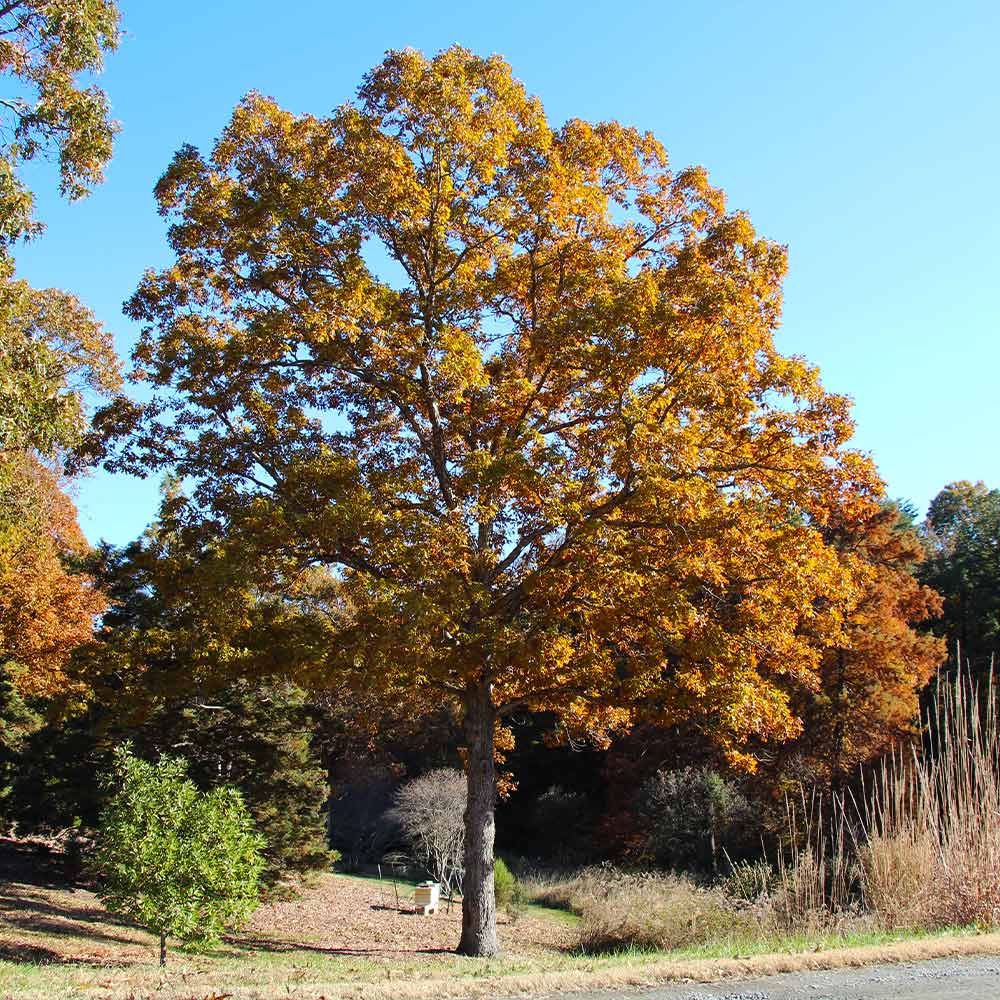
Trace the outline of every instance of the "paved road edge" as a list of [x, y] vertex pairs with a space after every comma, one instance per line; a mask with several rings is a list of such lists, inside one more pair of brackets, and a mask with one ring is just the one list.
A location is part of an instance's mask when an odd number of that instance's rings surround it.
[[602, 969], [578, 969], [523, 975], [493, 975], [484, 967], [482, 977], [474, 979], [430, 976], [411, 981], [400, 978], [384, 984], [337, 984], [336, 997], [370, 1000], [421, 1000], [428, 997], [445, 998], [505, 998], [611, 989], [652, 987], [674, 983], [708, 983], [726, 980], [752, 979], [780, 973], [865, 967], [876, 964], [914, 962], [929, 959], [1000, 955], [1000, 932], [911, 939], [879, 945], [806, 952], [705, 960], [640, 960]]

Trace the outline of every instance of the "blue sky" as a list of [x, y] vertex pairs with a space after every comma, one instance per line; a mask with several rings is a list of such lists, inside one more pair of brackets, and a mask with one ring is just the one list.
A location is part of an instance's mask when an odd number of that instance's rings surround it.
[[[186, 141], [207, 149], [243, 93], [257, 88], [296, 112], [325, 113], [352, 95], [363, 73], [389, 48], [412, 46], [429, 53], [458, 42], [479, 52], [503, 54], [530, 91], [541, 96], [550, 120], [614, 118], [656, 132], [676, 164], [703, 163], [735, 207], [747, 210], [760, 233], [790, 246], [790, 264], [780, 348], [818, 363], [827, 385], [856, 399], [857, 445], [873, 453], [892, 495], [909, 498], [921, 508], [946, 482], [967, 477], [1000, 486], [1000, 454], [994, 441], [1000, 422], [1000, 197], [1000, 75], [996, 68], [1000, 5], [994, 2], [742, 3], [635, 2], [628, 4], [545, 2], [468, 5], [440, 2], [367, 4], [289, 0], [281, 5], [250, 0], [176, 1], [169, 5], [121, 0], [127, 35], [101, 79], [123, 128], [106, 184], [82, 204], [60, 204], [50, 172], [31, 173], [47, 234], [18, 253], [20, 272], [35, 285], [62, 287], [80, 296], [114, 332], [120, 353], [127, 356], [136, 332], [120, 312], [143, 270], [169, 259], [151, 191], [176, 148]], [[124, 543], [137, 535], [154, 515], [158, 484], [96, 473], [78, 487], [81, 526], [90, 538]]]

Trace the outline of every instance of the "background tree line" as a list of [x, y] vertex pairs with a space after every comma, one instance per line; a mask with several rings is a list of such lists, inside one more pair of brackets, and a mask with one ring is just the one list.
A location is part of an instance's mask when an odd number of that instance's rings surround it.
[[[100, 549], [81, 564], [107, 601], [98, 642], [79, 645], [65, 673], [70, 682], [61, 694], [44, 697], [18, 688], [8, 665], [3, 687], [3, 820], [24, 830], [93, 825], [102, 802], [90, 776], [105, 766], [113, 748], [127, 738], [146, 759], [179, 755], [190, 761], [192, 777], [204, 788], [231, 783], [240, 788], [267, 837], [271, 878], [325, 868], [333, 845], [350, 865], [372, 863], [403, 843], [391, 817], [394, 793], [406, 779], [440, 766], [461, 766], [462, 727], [454, 713], [417, 704], [389, 706], [347, 690], [314, 693], [266, 673], [219, 684], [227, 669], [211, 664], [202, 682], [193, 682], [191, 643], [203, 658], [212, 636], [205, 621], [186, 617], [161, 594], [157, 564], [162, 538], [155, 529], [125, 550]], [[670, 785], [681, 799], [717, 777], [728, 785], [720, 795], [740, 797], [737, 820], [722, 837], [731, 853], [753, 850], [763, 826], [779, 820], [781, 791], [800, 781], [821, 785], [844, 780], [899, 740], [914, 736], [918, 697], [943, 659], [941, 639], [969, 650], [969, 636], [982, 636], [972, 652], [979, 670], [988, 669], [992, 611], [977, 622], [968, 612], [994, 562], [996, 492], [959, 483], [939, 493], [925, 526], [914, 527], [911, 515], [889, 506], [873, 520], [865, 545], [881, 569], [859, 614], [851, 648], [826, 650], [820, 688], [788, 687], [804, 726], [797, 738], [761, 750], [755, 774], [732, 769], [696, 722], [676, 727], [647, 722], [603, 747], [570, 737], [551, 714], [521, 712], [507, 719], [517, 738], [505, 764], [517, 788], [499, 806], [498, 846], [506, 853], [574, 863], [612, 857], [705, 867], [708, 856], [701, 821], [690, 824], [691, 842], [665, 851], [656, 843], [670, 809], [661, 788]], [[299, 604], [322, 616], [336, 613], [336, 585], [318, 578], [300, 588]], [[256, 595], [242, 607], [274, 625], [265, 596]], [[920, 581], [939, 587], [945, 600], [937, 600]], [[702, 809], [711, 809], [712, 793], [702, 788]], [[88, 690], [82, 703], [65, 693]], [[945, 586], [949, 575], [963, 586]]]

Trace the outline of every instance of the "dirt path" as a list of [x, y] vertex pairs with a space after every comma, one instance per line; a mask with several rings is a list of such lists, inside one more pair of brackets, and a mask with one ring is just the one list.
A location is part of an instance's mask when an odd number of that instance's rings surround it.
[[898, 965], [879, 965], [866, 968], [783, 974], [756, 979], [712, 984], [675, 985], [637, 990], [616, 990], [543, 995], [554, 1000], [698, 1000], [851, 1000], [996, 1000], [1000, 995], [1000, 957], [941, 959]]

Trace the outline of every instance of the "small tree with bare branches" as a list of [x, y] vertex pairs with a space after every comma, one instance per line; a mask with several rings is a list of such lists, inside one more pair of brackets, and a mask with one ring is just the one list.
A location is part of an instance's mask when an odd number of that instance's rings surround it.
[[458, 769], [440, 768], [428, 772], [402, 786], [397, 793], [392, 814], [402, 830], [416, 858], [441, 885], [443, 893], [449, 900], [462, 881], [464, 873], [464, 847], [465, 837], [464, 818], [467, 802], [467, 784], [465, 775]]

